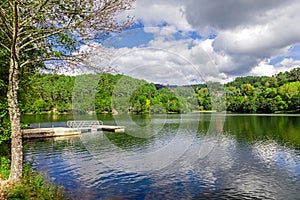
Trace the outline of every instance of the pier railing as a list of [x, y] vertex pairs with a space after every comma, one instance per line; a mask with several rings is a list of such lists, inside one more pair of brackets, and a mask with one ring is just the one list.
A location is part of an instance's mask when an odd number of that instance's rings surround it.
[[76, 121], [67, 121], [67, 126], [70, 128], [96, 128], [104, 124], [103, 123], [102, 121], [94, 120], [78, 121], [74, 120]]

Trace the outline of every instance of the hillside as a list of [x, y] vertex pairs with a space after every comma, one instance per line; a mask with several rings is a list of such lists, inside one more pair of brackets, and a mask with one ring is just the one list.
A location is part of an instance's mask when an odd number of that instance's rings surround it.
[[[36, 74], [30, 78], [29, 84], [21, 88], [20, 93], [20, 107], [23, 113], [30, 113], [53, 112], [57, 113], [80, 112], [88, 112], [95, 109], [96, 113], [112, 113], [114, 109], [116, 112], [150, 113], [160, 113], [164, 112], [171, 113], [179, 113], [192, 111], [217, 109], [219, 111], [227, 110], [233, 112], [262, 113], [293, 112], [300, 112], [300, 68], [296, 68], [289, 72], [280, 73], [271, 77], [261, 76], [263, 77], [255, 76], [240, 77], [229, 83], [222, 85], [215, 83], [211, 83], [189, 86], [176, 86], [168, 87], [163, 85], [150, 83], [122, 75], [101, 74], [95, 75], [83, 75], [75, 77], [53, 74]], [[226, 94], [218, 98], [219, 102], [215, 102], [213, 109], [211, 102], [214, 98], [212, 88], [223, 88]]]

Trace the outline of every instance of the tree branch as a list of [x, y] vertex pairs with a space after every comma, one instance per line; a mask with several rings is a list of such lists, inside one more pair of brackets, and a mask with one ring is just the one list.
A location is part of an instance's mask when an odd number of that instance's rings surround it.
[[23, 42], [28, 40], [28, 39], [42, 34], [49, 33], [53, 32], [53, 28], [52, 30], [45, 30], [41, 31], [30, 29], [32, 30], [24, 31], [26, 32], [21, 32], [19, 35], [21, 36], [22, 34], [27, 35], [23, 37], [25, 38], [22, 38], [21, 43], [22, 44]]
[[41, 32], [41, 36], [33, 39], [24, 44], [20, 47], [20, 50], [22, 50], [29, 45], [34, 43], [40, 40], [45, 39], [51, 36], [55, 35], [64, 31], [64, 30], [68, 30], [65, 28], [60, 28], [62, 29], [57, 29], [56, 31], [48, 33], [49, 34], [42, 34]]
[[48, 55], [44, 57], [39, 57], [32, 59], [28, 59], [22, 63], [20, 64], [20, 68], [24, 67], [24, 66], [29, 64], [32, 63], [40, 62], [51, 61], [65, 61], [72, 62], [73, 60], [74, 64], [76, 61], [77, 63], [80, 62], [85, 61], [80, 57], [84, 54], [80, 55], [82, 54], [71, 55], [67, 54], [62, 54], [59, 56], [51, 56], [49, 52], [49, 55]]
[[35, 11], [33, 15], [25, 20], [20, 24], [21, 27], [25, 27], [29, 25], [35, 18], [37, 16], [38, 16], [39, 13], [43, 7], [44, 6], [49, 2], [49, 0], [45, 0], [39, 4], [37, 9]]
[[1, 5], [0, 8], [0, 17], [2, 22], [6, 29], [10, 31], [11, 33], [12, 31], [12, 26], [8, 23], [6, 23], [10, 21], [9, 20], [10, 16], [8, 15], [7, 14], [5, 10]]
[[14, 2], [13, 9], [13, 25], [12, 36], [11, 53], [13, 57], [15, 62], [19, 62], [19, 56], [17, 52], [18, 50], [19, 52], [18, 46], [18, 40], [19, 22], [19, 15], [18, 11], [19, 7], [18, 6], [18, 2]]
[[0, 46], [1, 46], [10, 52], [11, 52], [10, 48], [0, 41]]
[[36, 62], [36, 60], [26, 60], [26, 61], [20, 64], [20, 68], [21, 68], [28, 64]]
[[0, 31], [4, 33], [6, 38], [11, 42], [11, 34], [10, 36], [8, 31], [7, 33], [8, 30], [3, 28], [3, 27], [0, 26]]

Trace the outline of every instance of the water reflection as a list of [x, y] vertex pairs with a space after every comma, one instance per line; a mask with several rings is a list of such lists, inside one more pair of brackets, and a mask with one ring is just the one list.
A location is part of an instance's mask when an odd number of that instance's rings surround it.
[[[215, 134], [208, 134], [207, 131], [210, 126], [219, 127], [222, 122], [216, 118], [211, 122], [211, 115], [201, 115], [200, 121], [190, 116], [185, 120], [175, 116], [165, 120], [164, 125], [157, 134], [146, 137], [134, 137], [135, 133], [127, 134], [114, 134], [102, 132], [85, 134], [78, 138], [69, 138], [62, 140], [27, 141], [24, 150], [26, 160], [31, 161], [33, 166], [41, 171], [47, 172], [53, 181], [65, 186], [71, 197], [86, 199], [223, 199], [297, 199], [300, 186], [300, 167], [299, 136], [296, 130], [300, 131], [299, 122], [299, 117], [291, 116], [275, 116], [231, 115], [227, 116], [223, 127], [216, 130]], [[146, 155], [150, 152], [160, 150], [173, 141], [178, 133], [178, 138], [172, 147], [174, 151], [179, 149], [181, 153], [179, 157], [156, 169], [152, 169], [159, 161], [168, 159], [168, 154], [159, 154], [151, 160]], [[142, 118], [140, 123], [137, 117], [133, 119], [136, 125], [147, 127], [151, 126], [155, 128], [155, 124], [161, 121], [160, 117], [151, 116], [151, 119]], [[214, 145], [205, 156], [198, 155], [208, 142]], [[132, 161], [129, 167], [120, 161], [133, 156], [137, 156], [136, 165]], [[192, 140], [187, 149], [182, 150], [179, 143]], [[152, 161], [156, 162], [151, 166], [151, 170], [139, 170], [143, 164], [150, 165]], [[190, 132], [188, 127], [195, 126], [196, 132]], [[144, 157], [144, 163], [140, 162]]]

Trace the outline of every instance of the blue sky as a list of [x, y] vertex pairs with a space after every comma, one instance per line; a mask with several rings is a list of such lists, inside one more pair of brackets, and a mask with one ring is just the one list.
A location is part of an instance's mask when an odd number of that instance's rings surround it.
[[187, 1], [177, 0], [137, 0], [132, 10], [125, 13], [135, 17], [135, 25], [126, 31], [113, 35], [101, 45], [115, 50], [109, 65], [117, 67], [120, 73], [136, 76], [154, 82], [163, 82], [167, 80], [171, 84], [179, 82], [183, 84], [193, 80], [201, 82], [200, 78], [206, 81], [213, 81], [228, 82], [239, 76], [256, 75], [272, 75], [283, 71], [290, 70], [300, 65], [300, 26], [297, 25], [300, 20], [300, 2], [296, 0], [281, 1], [277, 0], [251, 0], [237, 1], [225, 0], [216, 2], [208, 0], [191, 0]]

